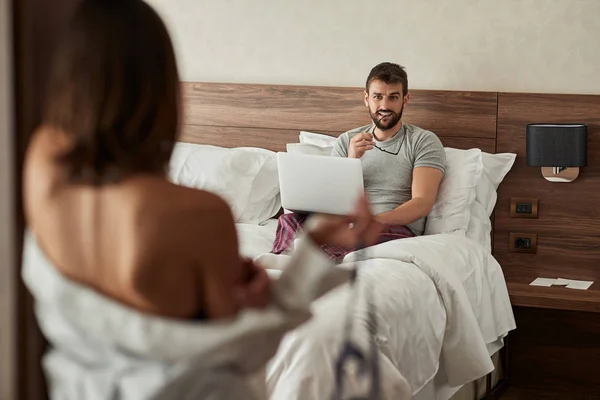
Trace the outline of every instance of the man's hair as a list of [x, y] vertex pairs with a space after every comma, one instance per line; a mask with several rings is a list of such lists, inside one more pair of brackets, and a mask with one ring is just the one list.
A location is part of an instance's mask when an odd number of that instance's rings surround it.
[[372, 68], [366, 80], [366, 91], [369, 92], [369, 87], [372, 81], [379, 80], [387, 84], [396, 84], [401, 83], [403, 88], [403, 96], [406, 96], [408, 92], [408, 78], [404, 67], [394, 63], [388, 62], [383, 62]]
[[179, 79], [173, 47], [165, 25], [155, 11], [142, 0], [84, 0], [76, 12], [57, 49], [51, 70], [43, 113], [44, 123], [65, 132], [72, 138], [72, 146], [56, 160], [65, 167], [71, 181], [95, 185], [118, 180], [128, 175], [140, 173], [165, 173], [178, 132], [179, 118]]

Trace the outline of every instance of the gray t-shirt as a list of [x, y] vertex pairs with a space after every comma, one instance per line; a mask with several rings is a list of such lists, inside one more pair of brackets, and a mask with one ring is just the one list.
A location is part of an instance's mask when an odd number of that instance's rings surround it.
[[[413, 125], [403, 123], [399, 132], [389, 140], [375, 143], [377, 147], [367, 151], [362, 157], [363, 175], [365, 190], [374, 214], [378, 214], [392, 210], [412, 199], [412, 177], [413, 169], [417, 167], [435, 167], [445, 173], [445, 152], [442, 144], [437, 136], [433, 133]], [[347, 157], [351, 138], [361, 132], [374, 132], [375, 125], [371, 124], [345, 132], [335, 141], [331, 156]], [[422, 235], [425, 227], [425, 217], [406, 225], [417, 235]]]

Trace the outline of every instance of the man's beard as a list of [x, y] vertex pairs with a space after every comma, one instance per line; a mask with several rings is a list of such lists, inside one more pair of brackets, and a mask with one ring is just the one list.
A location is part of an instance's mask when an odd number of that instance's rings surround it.
[[[400, 120], [402, 116], [403, 112], [404, 104], [399, 113], [395, 113], [389, 110], [380, 110], [374, 113], [369, 110], [370, 115], [376, 127], [382, 131], [386, 131], [394, 127]], [[384, 121], [382, 113], [390, 113], [390, 116]]]

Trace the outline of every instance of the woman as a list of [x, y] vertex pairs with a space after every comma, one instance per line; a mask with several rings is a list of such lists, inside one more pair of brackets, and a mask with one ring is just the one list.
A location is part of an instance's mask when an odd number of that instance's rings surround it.
[[[138, 0], [87, 0], [82, 3], [58, 49], [50, 77], [42, 124], [33, 134], [26, 156], [24, 175], [24, 204], [28, 228], [45, 260], [65, 278], [143, 314], [176, 319], [220, 319], [234, 316], [245, 307], [265, 307], [270, 301], [270, 284], [265, 271], [248, 261], [240, 259], [234, 222], [228, 205], [214, 194], [174, 185], [167, 180], [165, 172], [178, 131], [180, 110], [179, 81], [175, 57], [167, 30], [158, 16], [147, 4]], [[318, 252], [318, 246], [332, 243], [354, 248], [360, 238], [371, 244], [379, 228], [372, 220], [364, 200], [358, 207], [356, 219], [320, 217], [309, 222], [306, 252]]]

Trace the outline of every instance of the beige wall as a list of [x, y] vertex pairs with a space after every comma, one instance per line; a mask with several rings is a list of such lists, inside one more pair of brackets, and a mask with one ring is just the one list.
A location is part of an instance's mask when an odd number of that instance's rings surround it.
[[0, 399], [14, 399], [13, 375], [14, 359], [14, 330], [13, 317], [15, 288], [14, 283], [12, 235], [13, 231], [13, 221], [12, 198], [13, 192], [11, 176], [12, 172], [11, 158], [12, 114], [11, 108], [12, 82], [10, 71], [10, 32], [9, 17], [10, 13], [9, 0], [0, 0]]
[[372, 66], [383, 60], [398, 62], [407, 66], [411, 87], [423, 89], [452, 89], [502, 91], [576, 93], [600, 94], [600, 0], [293, 0], [271, 1], [230, 0], [212, 1], [182, 0], [148, 0], [166, 20], [174, 37], [179, 58], [182, 80], [290, 84], [361, 86]]

